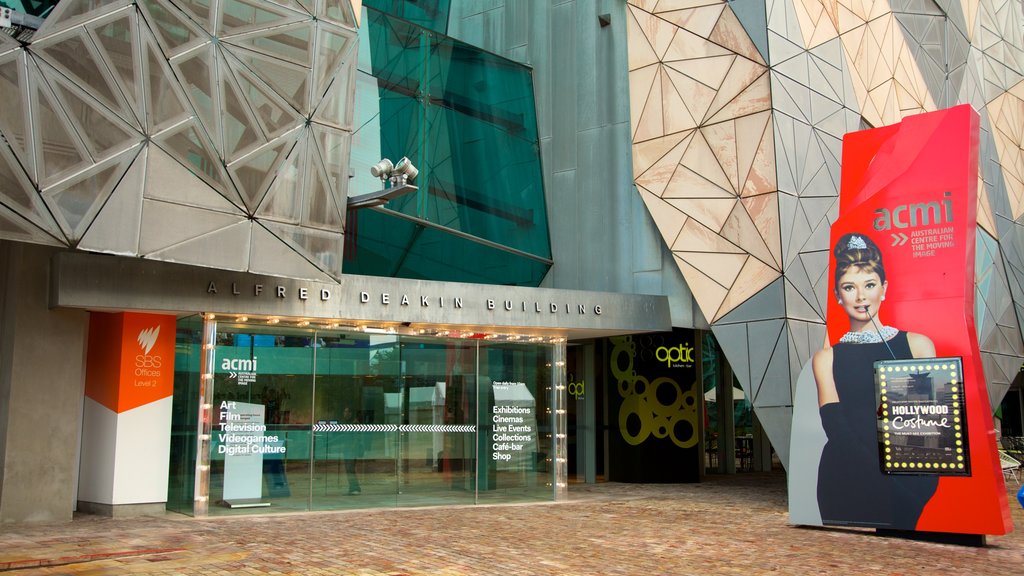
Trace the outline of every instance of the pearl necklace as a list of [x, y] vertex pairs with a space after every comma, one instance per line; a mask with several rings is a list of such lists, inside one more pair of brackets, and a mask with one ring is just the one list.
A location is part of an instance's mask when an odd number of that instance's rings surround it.
[[848, 332], [841, 337], [839, 341], [845, 343], [862, 344], [875, 343], [879, 343], [884, 340], [888, 341], [898, 333], [898, 330], [889, 326], [883, 326], [880, 331], [880, 335], [878, 332], [856, 331]]

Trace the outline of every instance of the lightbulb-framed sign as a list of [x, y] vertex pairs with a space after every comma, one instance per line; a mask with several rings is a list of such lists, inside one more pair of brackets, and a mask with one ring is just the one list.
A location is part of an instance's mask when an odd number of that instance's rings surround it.
[[874, 363], [880, 464], [882, 471], [891, 474], [915, 474], [953, 476], [970, 476], [969, 444], [967, 434], [962, 358], [958, 357], [878, 361]]

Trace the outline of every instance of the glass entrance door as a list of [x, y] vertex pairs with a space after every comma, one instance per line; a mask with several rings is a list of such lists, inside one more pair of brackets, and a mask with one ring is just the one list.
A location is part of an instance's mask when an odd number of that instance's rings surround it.
[[240, 324], [221, 324], [217, 332], [212, 408], [212, 430], [210, 464], [210, 508], [231, 509], [272, 507], [287, 510], [306, 510], [309, 503], [309, 465], [311, 438], [314, 348], [310, 346], [310, 334], [299, 331], [270, 330], [264, 327]]
[[317, 332], [315, 399], [313, 478], [311, 504], [312, 509], [332, 509], [395, 506], [398, 489], [397, 455], [399, 415], [393, 402], [400, 389], [397, 337], [342, 332]]
[[476, 378], [477, 347], [474, 341], [403, 338], [401, 346], [401, 390], [398, 398], [401, 417], [399, 462], [400, 484], [399, 505], [406, 506], [471, 503], [475, 502], [475, 457], [477, 397]]

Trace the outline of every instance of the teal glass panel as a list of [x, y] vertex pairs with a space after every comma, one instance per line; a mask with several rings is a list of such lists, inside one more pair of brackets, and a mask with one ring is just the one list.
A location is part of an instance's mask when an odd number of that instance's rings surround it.
[[420, 26], [443, 34], [447, 32], [448, 21], [450, 6], [450, 0], [435, 0], [427, 1], [405, 0], [364, 0], [363, 4], [368, 7], [408, 21]]
[[533, 142], [537, 140], [532, 71], [529, 67], [450, 38], [431, 34], [427, 65], [428, 72], [427, 81], [431, 103], [475, 117], [492, 124], [507, 135]]
[[170, 461], [169, 465], [167, 509], [189, 515], [193, 513], [197, 447], [197, 416], [199, 412], [201, 364], [201, 351], [203, 324], [200, 316], [191, 316], [177, 321], [174, 381], [172, 404]]
[[549, 267], [547, 262], [459, 236], [378, 210], [361, 210], [349, 214], [343, 269], [350, 274], [508, 285], [535, 286], [541, 282]]
[[363, 69], [376, 78], [381, 86], [405, 95], [414, 96], [421, 92], [420, 85], [425, 79], [425, 59], [422, 52], [427, 42], [426, 30], [419, 27], [374, 10], [367, 10], [363, 28], [359, 32], [368, 38], [370, 61], [370, 70]]
[[553, 351], [551, 346], [508, 343], [481, 343], [479, 377], [481, 383], [479, 429], [479, 502], [509, 502], [519, 500], [551, 500], [555, 480], [553, 463], [554, 451], [552, 428], [554, 411], [551, 401], [553, 397], [552, 373]]
[[[379, 131], [379, 135], [356, 133], [352, 155], [354, 172], [361, 174], [380, 158], [409, 158], [419, 170], [416, 192], [390, 201], [386, 208], [427, 224], [418, 228], [378, 216], [363, 218], [356, 227], [348, 223], [349, 241], [361, 247], [375, 246], [373, 251], [347, 249], [346, 273], [531, 285], [539, 283], [550, 264], [550, 245], [530, 68], [373, 10], [368, 10], [362, 47], [370, 52], [369, 64], [363, 59], [357, 97], [360, 102], [359, 125]], [[466, 236], [511, 249], [494, 263], [508, 275], [485, 272], [470, 281], [464, 264], [433, 255], [420, 237], [427, 234], [434, 243], [444, 234]], [[475, 256], [496, 251], [492, 247], [459, 250]], [[354, 190], [356, 194], [374, 191], [374, 185], [356, 177], [358, 186], [369, 190]], [[462, 238], [443, 241], [447, 247], [473, 241]], [[526, 257], [540, 262], [509, 266], [510, 262]], [[393, 259], [389, 262], [368, 262], [386, 252]], [[368, 72], [373, 81], [362, 79]], [[376, 95], [367, 94], [376, 87]]]
[[0, 6], [5, 6], [21, 13], [44, 18], [50, 14], [50, 13], [60, 0], [0, 0]]
[[428, 188], [419, 194], [424, 206], [423, 217], [429, 221], [544, 258], [551, 257], [538, 147], [533, 142], [507, 134], [505, 130], [492, 123], [456, 112], [432, 110], [429, 138], [431, 156]]
[[393, 336], [324, 332], [318, 332], [316, 340], [316, 374], [313, 473], [311, 501], [313, 509], [320, 510], [395, 506], [398, 490], [398, 469], [396, 455], [398, 451], [400, 414], [397, 400], [401, 395], [397, 338]]

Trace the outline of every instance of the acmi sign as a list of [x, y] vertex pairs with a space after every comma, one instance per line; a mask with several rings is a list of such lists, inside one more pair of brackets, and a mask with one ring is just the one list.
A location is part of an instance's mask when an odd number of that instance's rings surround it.
[[952, 192], [945, 191], [944, 200], [900, 205], [890, 209], [885, 207], [876, 209], [873, 224], [874, 230], [883, 231], [895, 228], [899, 229], [926, 226], [933, 224], [953, 223]]

